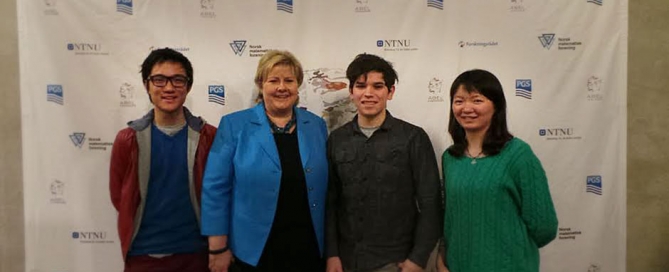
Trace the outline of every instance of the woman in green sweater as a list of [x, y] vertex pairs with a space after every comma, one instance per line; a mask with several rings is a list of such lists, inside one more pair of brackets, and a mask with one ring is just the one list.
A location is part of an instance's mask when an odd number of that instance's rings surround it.
[[553, 240], [557, 233], [557, 220], [545, 173], [540, 162], [528, 144], [510, 134], [507, 128], [505, 97], [499, 80], [490, 72], [482, 70], [470, 70], [459, 75], [453, 83], [450, 91], [451, 105], [449, 130], [454, 142], [443, 154], [443, 174], [445, 182], [445, 212], [444, 231], [445, 267], [441, 265], [441, 271], [463, 272], [539, 272], [539, 249]]

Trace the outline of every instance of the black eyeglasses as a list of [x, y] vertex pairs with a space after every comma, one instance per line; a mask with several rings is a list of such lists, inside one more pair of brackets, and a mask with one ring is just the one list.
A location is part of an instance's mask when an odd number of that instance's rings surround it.
[[152, 75], [147, 78], [148, 81], [151, 81], [152, 84], [157, 87], [162, 87], [166, 86], [168, 81], [171, 82], [172, 86], [177, 87], [183, 87], [187, 85], [189, 81], [190, 81], [188, 77], [181, 75], [177, 75], [170, 77], [169, 77], [162, 75]]

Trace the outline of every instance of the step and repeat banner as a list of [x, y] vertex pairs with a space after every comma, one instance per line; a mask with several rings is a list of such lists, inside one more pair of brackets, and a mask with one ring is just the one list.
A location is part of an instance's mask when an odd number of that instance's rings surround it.
[[628, 0], [284, 0], [34, 0], [18, 2], [25, 209], [26, 272], [59, 272], [122, 271], [122, 257], [116, 227], [116, 212], [109, 201], [108, 172], [111, 148], [117, 131], [152, 108], [140, 77], [140, 64], [152, 49], [169, 47], [184, 53], [194, 65], [194, 84], [185, 105], [215, 126], [223, 115], [252, 106], [257, 92], [252, 83], [258, 59], [269, 49], [291, 50], [304, 65], [305, 79], [300, 91], [300, 105], [325, 118], [331, 130], [351, 119], [356, 109], [349, 99], [345, 68], [356, 55], [364, 52], [380, 55], [393, 63], [400, 76], [389, 109], [393, 115], [420, 126], [428, 132], [438, 158], [452, 142], [447, 132], [450, 84], [460, 72], [475, 68], [487, 69], [499, 77], [505, 90], [511, 132], [531, 144], [546, 170], [560, 222], [558, 238], [542, 250], [541, 271], [556, 272], [567, 271], [598, 272], [625, 271], [626, 243], [626, 115]]

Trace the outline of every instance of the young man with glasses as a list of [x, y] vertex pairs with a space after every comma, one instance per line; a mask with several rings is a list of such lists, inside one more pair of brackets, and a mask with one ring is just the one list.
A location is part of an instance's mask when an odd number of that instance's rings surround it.
[[180, 53], [168, 48], [153, 50], [141, 65], [142, 78], [150, 100], [154, 106], [144, 117], [128, 123], [128, 127], [118, 133], [113, 145], [110, 170], [110, 191], [112, 203], [118, 212], [118, 228], [126, 272], [163, 271], [183, 271], [208, 272], [208, 256], [206, 239], [200, 235], [199, 219], [202, 178], [206, 161], [217, 128], [207, 124], [202, 118], [194, 116], [183, 105], [193, 84], [193, 69], [189, 60]]

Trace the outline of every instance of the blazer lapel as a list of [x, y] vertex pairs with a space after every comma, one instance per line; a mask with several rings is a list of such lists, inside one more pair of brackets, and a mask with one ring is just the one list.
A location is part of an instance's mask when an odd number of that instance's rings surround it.
[[257, 119], [252, 121], [256, 126], [256, 130], [253, 135], [253, 138], [257, 140], [261, 147], [268, 156], [275, 164], [279, 168], [281, 167], [280, 160], [278, 156], [278, 151], [274, 139], [270, 130], [269, 122], [265, 113], [264, 106], [262, 103], [260, 103], [254, 107], [254, 111], [256, 114]]
[[307, 118], [304, 118], [303, 114], [297, 114], [298, 109], [294, 107], [294, 113], [298, 115], [296, 117], [297, 121], [297, 125], [298, 141], [300, 155], [303, 168], [307, 168], [307, 163], [309, 159], [310, 153], [310, 139], [308, 135], [307, 131], [312, 131], [312, 133], [316, 131], [316, 128], [312, 128], [311, 124]]

